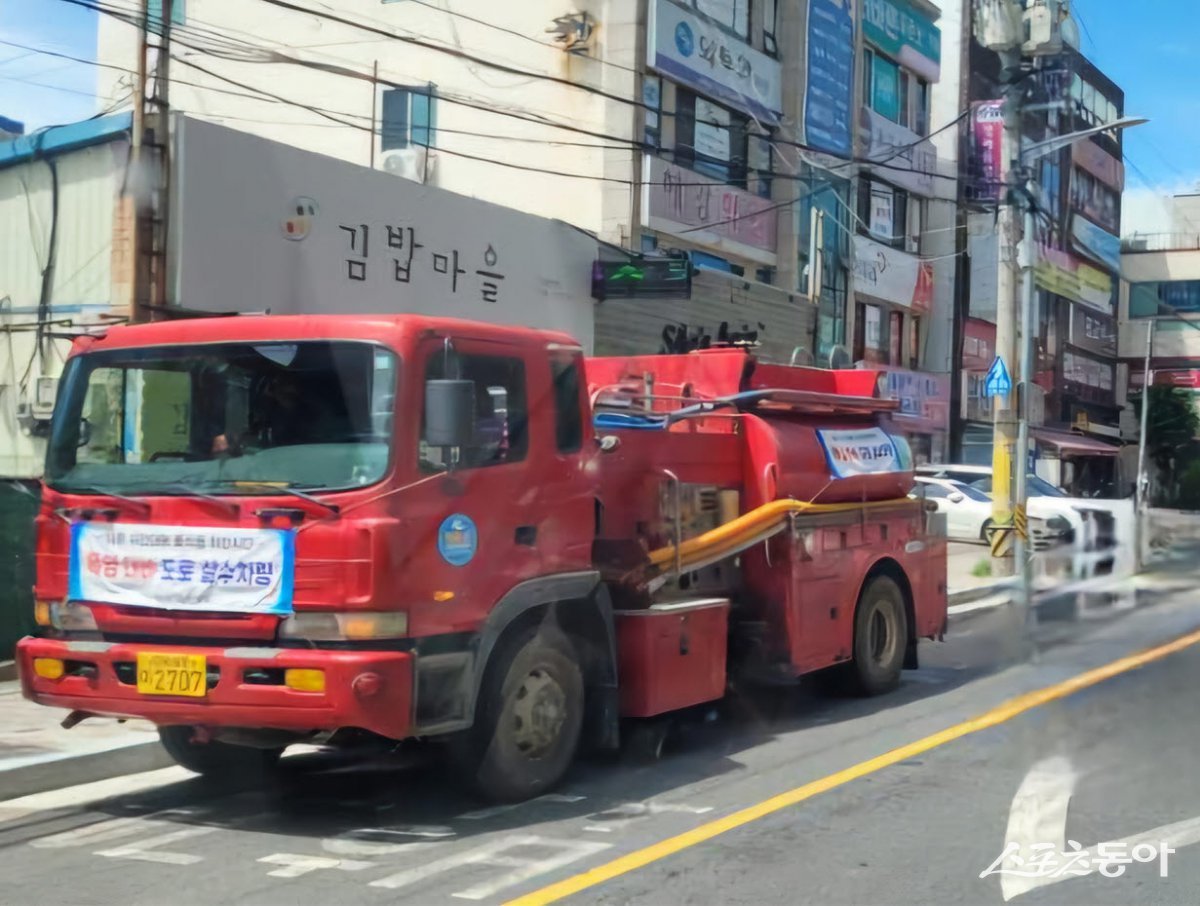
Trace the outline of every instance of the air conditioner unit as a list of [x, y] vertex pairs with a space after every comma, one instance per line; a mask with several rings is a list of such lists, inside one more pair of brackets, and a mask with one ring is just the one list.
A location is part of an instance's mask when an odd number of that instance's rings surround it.
[[432, 176], [436, 157], [429, 149], [423, 146], [413, 146], [404, 149], [387, 152], [382, 159], [382, 169], [386, 172], [417, 182], [424, 183]]
[[1035, 0], [1023, 12], [1023, 38], [1022, 49], [1025, 54], [1032, 56], [1056, 55], [1062, 52], [1063, 42], [1061, 24], [1067, 13], [1058, 0]]
[[1022, 12], [1019, 6], [1008, 0], [974, 0], [974, 32], [980, 44], [990, 50], [997, 52], [1014, 48], [1022, 43]]

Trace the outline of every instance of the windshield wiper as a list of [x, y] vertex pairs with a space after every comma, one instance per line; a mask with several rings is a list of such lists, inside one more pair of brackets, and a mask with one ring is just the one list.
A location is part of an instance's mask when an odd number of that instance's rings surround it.
[[[62, 493], [67, 494], [90, 495], [100, 496], [120, 501], [139, 509], [145, 514], [149, 514], [152, 510], [151, 505], [144, 500], [105, 489], [89, 486], [73, 487], [67, 489], [54, 489]], [[63, 510], [76, 510], [82, 508], [76, 507], [68, 507]]]
[[212, 503], [223, 509], [234, 516], [240, 515], [241, 509], [239, 504], [219, 496], [207, 493], [182, 483], [176, 483], [157, 487], [150, 494], [156, 494], [177, 495], [198, 498]]
[[[297, 498], [327, 510], [332, 515], [340, 515], [340, 507], [307, 493], [291, 483], [264, 481], [248, 481], [233, 479], [223, 479], [224, 483], [233, 484], [239, 487], [259, 489], [266, 494], [279, 493]], [[310, 485], [306, 487], [320, 488], [320, 485]]]

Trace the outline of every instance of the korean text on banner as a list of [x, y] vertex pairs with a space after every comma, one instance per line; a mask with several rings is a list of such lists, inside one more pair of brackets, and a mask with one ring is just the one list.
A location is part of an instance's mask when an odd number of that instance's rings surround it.
[[853, 6], [850, 0], [809, 0], [808, 22], [807, 73], [804, 106], [804, 124], [807, 143], [814, 148], [844, 158], [852, 157], [852, 113], [854, 82], [855, 34]]
[[903, 471], [900, 455], [892, 439], [883, 429], [877, 428], [846, 430], [818, 430], [817, 435], [824, 449], [832, 473], [835, 478], [847, 478], [860, 475], [877, 474]]
[[294, 533], [288, 530], [121, 524], [80, 523], [72, 527], [69, 598], [75, 600], [134, 606], [216, 612], [287, 614], [292, 611], [294, 560]]
[[977, 200], [998, 200], [1001, 196], [1004, 180], [1002, 146], [1004, 121], [1003, 100], [981, 101], [972, 105], [972, 161], [976, 183], [969, 194]]

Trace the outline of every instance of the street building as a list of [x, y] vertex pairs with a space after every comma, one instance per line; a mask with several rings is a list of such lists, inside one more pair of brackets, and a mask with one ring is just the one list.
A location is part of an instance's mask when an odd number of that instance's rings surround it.
[[[1068, 147], [1040, 156], [1032, 166], [1037, 192], [1034, 343], [1036, 388], [1030, 396], [1031, 445], [1027, 455], [1037, 474], [1077, 495], [1112, 494], [1126, 477], [1118, 470], [1122, 393], [1118, 392], [1116, 300], [1118, 295], [1120, 202], [1124, 181], [1120, 132], [1112, 129], [1075, 142]], [[1000, 58], [972, 35], [965, 49], [966, 89], [971, 112], [961, 131], [970, 156], [961, 191], [965, 254], [960, 273], [957, 319], [957, 359], [960, 371], [954, 415], [956, 457], [969, 463], [992, 463], [992, 400], [987, 392], [987, 372], [997, 363], [996, 322], [1001, 270], [1012, 266], [1013, 249], [997, 231], [997, 205], [1003, 200], [1001, 135], [1003, 128], [1002, 98], [1006, 78], [1023, 79], [1022, 147], [1111, 122], [1123, 116], [1124, 92], [1075, 48], [1066, 45], [1062, 53], [1025, 74], [1002, 72]], [[1015, 375], [1017, 362], [1002, 362], [1005, 373]]]

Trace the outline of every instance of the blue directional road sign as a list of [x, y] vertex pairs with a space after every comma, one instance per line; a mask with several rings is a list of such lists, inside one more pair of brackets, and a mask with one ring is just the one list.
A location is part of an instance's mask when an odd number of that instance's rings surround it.
[[1012, 389], [1012, 381], [1003, 361], [998, 355], [986, 374], [984, 388], [984, 396], [991, 397], [1008, 395]]

